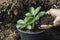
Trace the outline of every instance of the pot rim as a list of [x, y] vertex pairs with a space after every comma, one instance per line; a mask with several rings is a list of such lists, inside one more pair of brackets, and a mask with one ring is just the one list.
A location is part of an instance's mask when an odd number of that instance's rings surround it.
[[23, 33], [28, 34], [40, 34], [46, 31], [47, 30], [43, 30], [38, 32], [28, 32], [21, 30], [17, 28], [17, 30]]

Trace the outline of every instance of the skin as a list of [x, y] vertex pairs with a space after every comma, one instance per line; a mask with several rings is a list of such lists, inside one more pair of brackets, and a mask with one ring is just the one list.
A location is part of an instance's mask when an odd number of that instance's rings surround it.
[[51, 9], [47, 11], [46, 14], [50, 15], [56, 19], [53, 21], [53, 25], [41, 25], [40, 29], [49, 29], [55, 26], [60, 25], [60, 10], [58, 9]]

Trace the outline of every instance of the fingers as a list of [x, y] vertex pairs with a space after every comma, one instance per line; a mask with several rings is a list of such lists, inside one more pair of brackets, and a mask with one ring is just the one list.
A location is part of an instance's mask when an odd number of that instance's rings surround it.
[[48, 29], [54, 26], [50, 25], [42, 25], [38, 28], [41, 29]]
[[54, 26], [56, 26], [60, 24], [60, 16], [57, 16], [53, 23]]
[[58, 9], [50, 9], [50, 10], [45, 13], [49, 15], [50, 15], [55, 18], [55, 17], [60, 16], [60, 10]]
[[53, 25], [40, 25], [42, 26], [38, 29], [48, 29], [54, 26], [60, 25], [60, 10], [58, 9], [51, 9], [45, 13], [49, 15], [50, 15], [55, 18], [54, 23], [53, 21]]

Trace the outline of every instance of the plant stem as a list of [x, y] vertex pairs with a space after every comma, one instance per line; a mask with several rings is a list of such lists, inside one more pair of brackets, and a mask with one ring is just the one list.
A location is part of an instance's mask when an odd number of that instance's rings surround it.
[[34, 30], [34, 23], [32, 25]]
[[[33, 28], [34, 30], [35, 22], [31, 25], [33, 25]], [[35, 19], [35, 14], [34, 17]]]

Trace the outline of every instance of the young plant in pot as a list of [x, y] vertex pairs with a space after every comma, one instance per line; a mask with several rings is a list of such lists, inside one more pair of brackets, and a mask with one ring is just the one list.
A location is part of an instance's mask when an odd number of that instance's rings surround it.
[[45, 12], [44, 11], [40, 11], [41, 7], [40, 6], [35, 9], [34, 7], [30, 7], [29, 11], [30, 10], [29, 12], [25, 14], [25, 18], [23, 19], [18, 20], [16, 26], [18, 31], [20, 32], [21, 40], [46, 40], [44, 39], [45, 37], [44, 38], [45, 30], [43, 30], [39, 29], [38, 22], [41, 17], [45, 15]]

